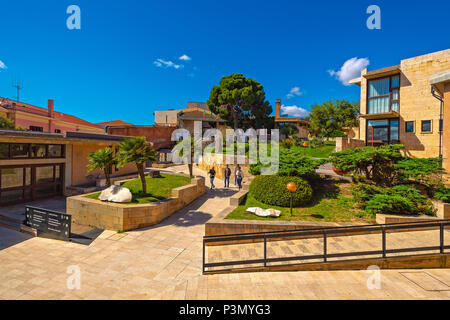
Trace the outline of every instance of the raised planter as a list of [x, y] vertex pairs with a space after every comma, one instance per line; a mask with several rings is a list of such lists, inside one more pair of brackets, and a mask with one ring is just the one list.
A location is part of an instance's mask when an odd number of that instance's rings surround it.
[[157, 224], [196, 199], [205, 192], [205, 179], [202, 177], [197, 177], [192, 179], [189, 185], [173, 189], [171, 197], [162, 201], [145, 204], [122, 204], [107, 202], [86, 198], [85, 195], [71, 197], [67, 198], [67, 213], [72, 215], [72, 223], [96, 227], [109, 230], [120, 231], [127, 231], [150, 226]]
[[450, 219], [450, 204], [442, 202], [441, 200], [433, 199], [432, 201], [433, 207], [436, 211], [436, 215], [441, 219]]

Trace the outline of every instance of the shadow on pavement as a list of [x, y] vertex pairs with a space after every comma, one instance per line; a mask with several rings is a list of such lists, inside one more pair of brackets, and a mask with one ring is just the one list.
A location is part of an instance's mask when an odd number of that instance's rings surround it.
[[24, 234], [24, 233], [1, 227], [0, 228], [0, 250], [2, 250], [15, 245], [32, 238], [32, 236], [30, 235]]

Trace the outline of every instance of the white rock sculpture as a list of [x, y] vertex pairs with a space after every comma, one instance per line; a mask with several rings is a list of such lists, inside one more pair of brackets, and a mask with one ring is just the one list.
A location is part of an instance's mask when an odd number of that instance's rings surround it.
[[120, 203], [132, 202], [132, 194], [128, 188], [123, 187], [116, 185], [112, 185], [106, 189], [102, 191], [99, 197], [99, 200]]
[[258, 207], [251, 207], [246, 209], [247, 212], [251, 212], [258, 216], [263, 217], [268, 217], [270, 216], [275, 217], [279, 217], [281, 213], [281, 211], [280, 210], [276, 210], [271, 208], [267, 209], [263, 209]]

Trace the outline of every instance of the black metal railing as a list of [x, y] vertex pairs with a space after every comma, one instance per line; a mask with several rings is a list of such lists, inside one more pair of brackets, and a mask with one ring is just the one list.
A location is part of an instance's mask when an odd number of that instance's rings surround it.
[[[444, 239], [444, 234], [445, 226], [450, 226], [450, 220], [435, 220], [433, 221], [426, 221], [372, 225], [351, 226], [339, 227], [315, 228], [300, 230], [293, 230], [266, 232], [234, 234], [229, 235], [203, 236], [203, 272], [214, 271], [227, 271], [232, 269], [222, 269], [206, 270], [209, 268], [226, 267], [260, 264], [267, 268], [268, 263], [278, 262], [301, 261], [315, 260], [319, 259], [323, 262], [328, 262], [330, 258], [358, 257], [359, 256], [379, 256], [387, 259], [389, 254], [405, 253], [404, 257], [409, 253], [427, 251], [439, 251], [442, 255], [446, 249], [450, 249], [450, 245], [445, 246]], [[217, 262], [206, 262], [206, 248], [208, 244], [216, 246], [220, 245], [237, 244], [249, 244], [247, 243], [263, 242], [263, 258], [257, 259], [253, 259]], [[275, 257], [271, 258], [267, 256], [267, 241], [288, 241], [294, 239], [301, 239], [304, 238], [323, 238], [323, 254], [282, 257]], [[327, 253], [327, 238], [331, 236], [347, 236], [356, 235], [373, 234], [381, 233], [382, 237], [381, 250], [361, 251], [356, 252], [332, 253]], [[420, 231], [436, 229], [439, 228], [440, 237], [438, 246], [433, 246], [406, 248], [387, 249], [387, 240], [386, 233], [394, 231]], [[335, 262], [340, 260], [332, 260]]]

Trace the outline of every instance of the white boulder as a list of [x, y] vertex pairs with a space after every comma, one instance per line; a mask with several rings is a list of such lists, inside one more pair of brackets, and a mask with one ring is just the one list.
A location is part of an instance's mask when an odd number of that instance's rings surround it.
[[132, 202], [132, 194], [128, 188], [123, 187], [116, 185], [112, 185], [106, 189], [102, 191], [99, 197], [99, 200], [120, 203]]
[[271, 208], [267, 209], [263, 209], [258, 207], [251, 207], [246, 209], [247, 212], [251, 212], [258, 216], [263, 217], [268, 217], [270, 216], [275, 217], [279, 217], [281, 213], [281, 211], [280, 210], [276, 210]]

